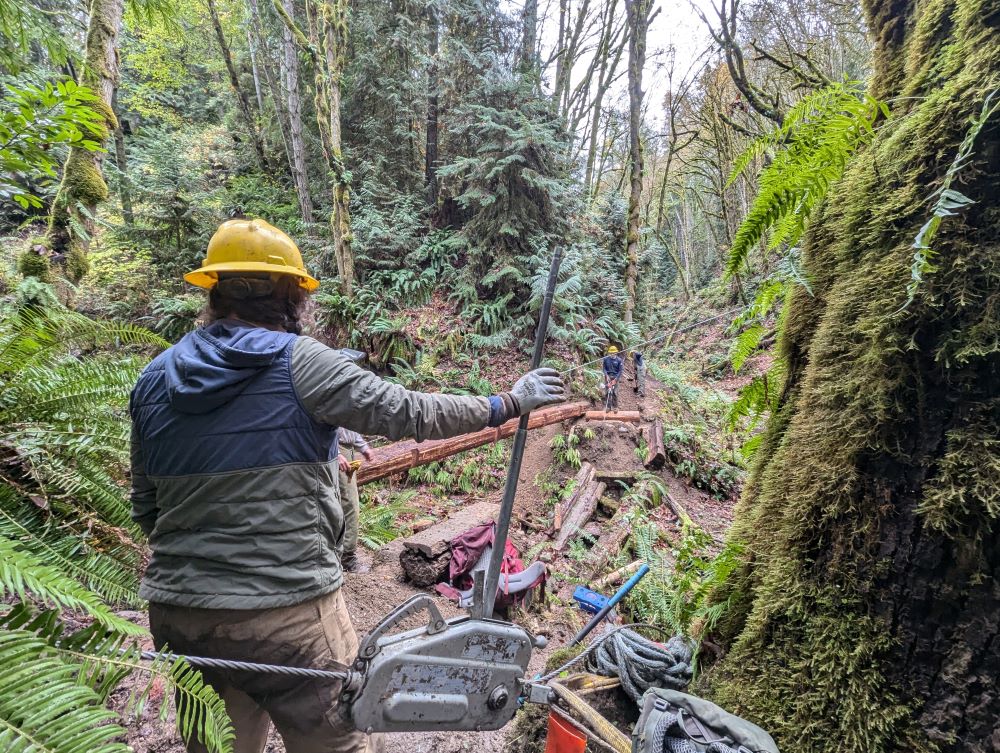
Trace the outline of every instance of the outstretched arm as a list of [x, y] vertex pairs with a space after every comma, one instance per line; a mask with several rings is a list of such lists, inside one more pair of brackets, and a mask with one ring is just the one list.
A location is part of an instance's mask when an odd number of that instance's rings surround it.
[[415, 392], [385, 380], [359, 367], [343, 355], [311, 338], [301, 337], [296, 343], [292, 358], [292, 376], [298, 396], [304, 407], [316, 420], [367, 434], [375, 434], [394, 439], [413, 437], [419, 441], [454, 436], [498, 425], [529, 410], [563, 400], [562, 378], [552, 369], [539, 369], [521, 378], [511, 392], [489, 397], [460, 396]]

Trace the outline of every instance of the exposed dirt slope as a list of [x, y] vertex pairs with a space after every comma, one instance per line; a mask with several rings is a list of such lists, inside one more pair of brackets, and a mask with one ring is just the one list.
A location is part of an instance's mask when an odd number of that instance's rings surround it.
[[[523, 553], [542, 547], [547, 539], [543, 530], [526, 523], [550, 518], [551, 512], [545, 487], [564, 482], [575, 474], [569, 466], [553, 466], [552, 439], [573, 429], [582, 436], [586, 428], [593, 437], [582, 441], [579, 448], [582, 459], [592, 462], [600, 470], [642, 472], [642, 461], [635, 451], [639, 444], [641, 424], [626, 424], [614, 421], [574, 421], [530, 431], [520, 475], [511, 538]], [[346, 575], [344, 594], [359, 636], [371, 629], [391, 609], [420, 591], [404, 581], [398, 557], [403, 545], [397, 541], [364, 558], [369, 559], [370, 572]], [[553, 592], [546, 604], [518, 617], [518, 621], [534, 632], [546, 635], [550, 642], [548, 650], [536, 652], [530, 670], [540, 669], [551, 651], [567, 643], [584, 622], [580, 612], [563, 601], [572, 589], [572, 581], [557, 579], [551, 582]], [[478, 753], [501, 751], [506, 731], [487, 733], [418, 733], [386, 736], [387, 753], [454, 753], [474, 750]], [[731, 518], [731, 502], [719, 502], [664, 470], [660, 473], [673, 499], [700, 525], [721, 540]], [[181, 753], [183, 749], [170, 728], [157, 722], [148, 709], [143, 718], [130, 724], [129, 742], [138, 753]], [[651, 421], [661, 409], [658, 394], [664, 386], [648, 377], [645, 399], [633, 394], [631, 381], [622, 382], [619, 395], [621, 410], [640, 410], [645, 421]], [[437, 518], [461, 514], [462, 507], [483, 499], [499, 502], [501, 490], [482, 495], [468, 494], [462, 502], [453, 498], [447, 506], [437, 502], [420, 513]], [[652, 511], [651, 517], [667, 527], [675, 522], [668, 509]], [[270, 753], [283, 753], [285, 747], [273, 732], [267, 748]], [[445, 616], [458, 614], [457, 608], [443, 598], [436, 599]], [[558, 561], [551, 566], [557, 572], [561, 566]]]

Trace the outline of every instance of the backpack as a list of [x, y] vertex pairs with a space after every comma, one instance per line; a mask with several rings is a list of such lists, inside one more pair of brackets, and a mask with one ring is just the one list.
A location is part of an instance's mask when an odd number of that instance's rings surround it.
[[777, 746], [769, 734], [758, 726], [725, 711], [709, 701], [677, 691], [663, 688], [651, 688], [643, 695], [640, 718], [634, 727], [632, 753], [779, 753]]

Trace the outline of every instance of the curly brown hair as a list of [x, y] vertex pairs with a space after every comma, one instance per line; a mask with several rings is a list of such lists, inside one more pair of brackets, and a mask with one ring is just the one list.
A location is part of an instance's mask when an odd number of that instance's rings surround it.
[[280, 327], [287, 331], [298, 334], [301, 328], [300, 321], [309, 293], [300, 286], [297, 278], [290, 275], [273, 276], [266, 274], [241, 273], [221, 275], [217, 284], [210, 291], [205, 317], [208, 322], [226, 318], [236, 318], [256, 324]]

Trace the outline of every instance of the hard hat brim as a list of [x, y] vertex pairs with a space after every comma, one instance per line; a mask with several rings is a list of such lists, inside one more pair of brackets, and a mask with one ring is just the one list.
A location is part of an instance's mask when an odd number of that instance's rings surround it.
[[243, 262], [227, 262], [203, 266], [184, 275], [184, 280], [191, 284], [204, 289], [211, 289], [218, 281], [218, 274], [226, 272], [262, 272], [291, 275], [299, 278], [299, 285], [307, 291], [315, 291], [319, 286], [319, 282], [307, 273], [295, 267], [261, 262]]

